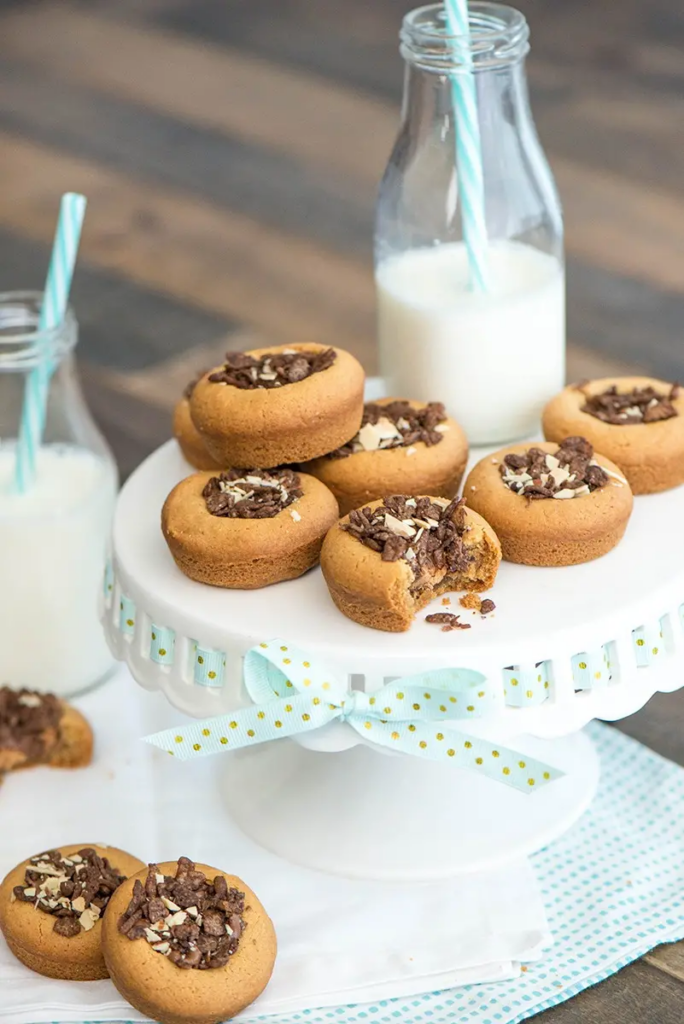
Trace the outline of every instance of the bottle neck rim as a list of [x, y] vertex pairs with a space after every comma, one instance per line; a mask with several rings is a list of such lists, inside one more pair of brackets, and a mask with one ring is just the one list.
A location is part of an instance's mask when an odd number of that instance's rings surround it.
[[54, 368], [74, 349], [77, 339], [77, 323], [72, 309], [68, 306], [64, 319], [56, 327], [41, 330], [39, 326], [43, 292], [33, 290], [9, 291], [0, 293], [0, 373], [11, 372], [27, 372], [47, 359]]
[[529, 51], [529, 26], [523, 14], [511, 6], [487, 0], [472, 0], [468, 5], [470, 40], [464, 35], [454, 35], [449, 30], [444, 3], [437, 3], [415, 9], [405, 16], [400, 33], [400, 52], [408, 64], [429, 72], [443, 74], [455, 74], [504, 68], [521, 62]]

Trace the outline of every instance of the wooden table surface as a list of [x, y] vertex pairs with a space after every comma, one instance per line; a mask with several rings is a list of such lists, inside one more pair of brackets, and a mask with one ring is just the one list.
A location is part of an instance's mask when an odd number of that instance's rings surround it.
[[[350, 348], [371, 372], [376, 368], [371, 244], [374, 196], [397, 126], [402, 73], [396, 42], [400, 16], [413, 5], [409, 0], [0, 0], [0, 249], [4, 288], [39, 286], [44, 276], [60, 192], [70, 189], [86, 192], [90, 203], [73, 297], [82, 328], [81, 367], [89, 401], [126, 474], [169, 434], [170, 409], [194, 370], [215, 364], [227, 348], [308, 338]], [[573, 378], [636, 368], [684, 381], [684, 9], [679, 0], [519, 0], [532, 25], [531, 89], [537, 124], [560, 186], [566, 213], [569, 300], [570, 374]], [[684, 948], [663, 947], [577, 998], [533, 1019], [548, 1024], [681, 1024], [684, 1019]], [[683, 693], [659, 697], [618, 727], [684, 764], [684, 697]]]

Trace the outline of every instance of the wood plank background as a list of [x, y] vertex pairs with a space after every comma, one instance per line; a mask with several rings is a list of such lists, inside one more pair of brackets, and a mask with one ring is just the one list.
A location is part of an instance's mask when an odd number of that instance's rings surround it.
[[[0, 0], [0, 251], [4, 288], [39, 286], [44, 275], [60, 192], [70, 188], [87, 193], [90, 205], [73, 296], [82, 329], [80, 364], [89, 401], [116, 453], [124, 475], [169, 435], [169, 413], [187, 378], [231, 347], [310, 338], [351, 348], [371, 372], [376, 368], [371, 247], [374, 196], [397, 126], [403, 73], [396, 44], [400, 19], [410, 0]], [[679, 0], [519, 0], [532, 25], [531, 90], [537, 124], [560, 186], [566, 214], [569, 300], [570, 376], [638, 369], [684, 380], [684, 9]], [[684, 954], [678, 946], [657, 951], [586, 994], [538, 1018], [548, 1024], [683, 1024]], [[620, 727], [683, 764], [684, 697], [661, 696]]]

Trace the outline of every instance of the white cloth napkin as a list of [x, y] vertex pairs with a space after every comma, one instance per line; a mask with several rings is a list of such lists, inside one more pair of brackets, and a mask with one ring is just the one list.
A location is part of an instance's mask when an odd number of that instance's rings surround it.
[[[182, 767], [138, 738], [184, 720], [160, 695], [143, 692], [122, 667], [108, 684], [77, 702], [95, 728], [96, 759], [89, 769], [68, 772], [39, 768], [9, 776], [0, 791], [0, 874], [28, 856], [69, 842], [100, 843], [120, 847], [147, 861], [173, 860], [182, 854], [240, 875], [258, 893], [274, 921], [280, 949], [273, 979], [263, 996], [245, 1013], [250, 1016], [407, 996], [460, 985], [515, 977], [520, 962], [534, 960], [552, 943], [533, 870], [526, 861], [495, 872], [437, 883], [404, 885], [343, 880], [294, 866], [257, 847], [231, 824], [222, 805], [218, 782], [222, 772], [230, 771], [230, 755], [208, 759]], [[110, 982], [71, 983], [43, 978], [22, 967], [0, 939], [0, 1020], [5, 1024], [55, 1024], [68, 1021], [147, 1021], [120, 997]]]

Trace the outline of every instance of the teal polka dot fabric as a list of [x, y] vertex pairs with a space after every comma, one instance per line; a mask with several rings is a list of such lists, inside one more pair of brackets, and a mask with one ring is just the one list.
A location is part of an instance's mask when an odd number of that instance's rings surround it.
[[516, 979], [367, 1004], [242, 1019], [283, 1024], [516, 1024], [573, 996], [610, 975], [659, 944], [684, 938], [684, 771], [609, 727], [595, 724], [589, 730], [601, 756], [602, 778], [598, 794], [590, 810], [564, 837], [533, 858], [555, 943], [539, 961], [522, 967]]

